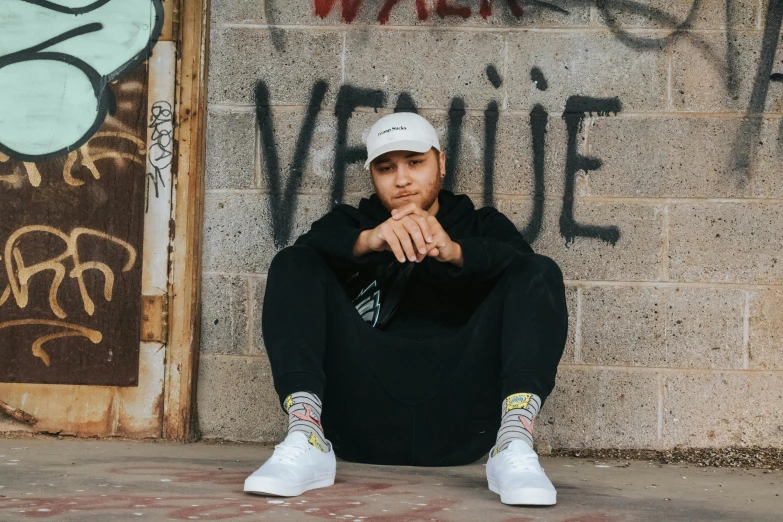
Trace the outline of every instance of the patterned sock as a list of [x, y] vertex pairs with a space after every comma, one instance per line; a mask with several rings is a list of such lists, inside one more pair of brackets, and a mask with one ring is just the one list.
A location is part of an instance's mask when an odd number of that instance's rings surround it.
[[502, 402], [502, 419], [493, 456], [503, 450], [514, 440], [520, 439], [524, 440], [533, 448], [533, 425], [541, 404], [541, 400], [539, 396], [529, 393], [517, 393], [509, 396]]
[[284, 402], [285, 411], [289, 414], [289, 423], [288, 432], [297, 431], [302, 431], [308, 438], [309, 443], [321, 451], [327, 453], [331, 450], [331, 445], [325, 438], [322, 426], [320, 421], [322, 409], [322, 404], [319, 398], [314, 394], [307, 392], [295, 392], [287, 397]]

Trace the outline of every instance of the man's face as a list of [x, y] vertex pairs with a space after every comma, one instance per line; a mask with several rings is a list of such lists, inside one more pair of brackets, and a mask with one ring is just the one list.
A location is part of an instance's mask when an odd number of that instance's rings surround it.
[[437, 197], [442, 185], [442, 180], [445, 175], [445, 154], [433, 148], [423, 153], [408, 151], [395, 151], [384, 154], [375, 159], [370, 166], [375, 191], [385, 208], [390, 211], [413, 202], [422, 209], [433, 214], [437, 211]]

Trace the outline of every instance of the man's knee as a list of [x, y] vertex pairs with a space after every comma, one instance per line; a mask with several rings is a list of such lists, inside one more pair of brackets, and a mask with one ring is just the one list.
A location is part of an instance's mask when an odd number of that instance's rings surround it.
[[312, 247], [305, 245], [291, 245], [280, 250], [274, 257], [270, 266], [268, 278], [275, 278], [289, 274], [295, 274], [298, 278], [305, 275], [316, 274], [327, 266], [321, 255]]

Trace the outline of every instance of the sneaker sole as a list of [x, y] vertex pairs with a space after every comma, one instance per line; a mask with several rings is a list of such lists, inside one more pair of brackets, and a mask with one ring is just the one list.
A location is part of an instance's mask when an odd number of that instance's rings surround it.
[[335, 473], [302, 483], [292, 485], [282, 483], [281, 481], [265, 477], [249, 477], [244, 484], [244, 492], [254, 494], [280, 496], [287, 497], [298, 496], [309, 490], [326, 487], [333, 485], [335, 478]]
[[556, 505], [556, 491], [552, 491], [535, 488], [522, 489], [511, 492], [501, 492], [494, 481], [487, 480], [490, 491], [500, 495], [501, 502], [508, 505]]

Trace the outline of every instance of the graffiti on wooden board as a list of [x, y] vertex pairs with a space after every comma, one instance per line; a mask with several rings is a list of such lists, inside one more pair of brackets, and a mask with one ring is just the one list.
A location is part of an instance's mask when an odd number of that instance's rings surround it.
[[44, 0], [6, 0], [0, 10], [0, 153], [27, 162], [41, 161], [72, 152], [88, 141], [99, 129], [109, 114], [115, 112], [117, 101], [106, 85], [123, 77], [148, 58], [162, 28], [163, 12], [161, 0], [102, 0], [91, 2], [59, 2]]
[[[146, 64], [139, 64], [122, 79], [106, 86], [117, 106], [88, 141], [68, 153], [44, 160], [28, 161], [3, 154], [0, 158], [0, 236], [0, 360], [0, 382], [28, 382], [135, 386], [138, 381], [139, 361], [142, 247], [147, 171], [147, 129], [148, 125]], [[159, 136], [151, 148], [158, 162], [169, 161], [165, 147], [170, 147], [168, 123], [158, 122]], [[163, 106], [159, 118], [168, 117]]]

